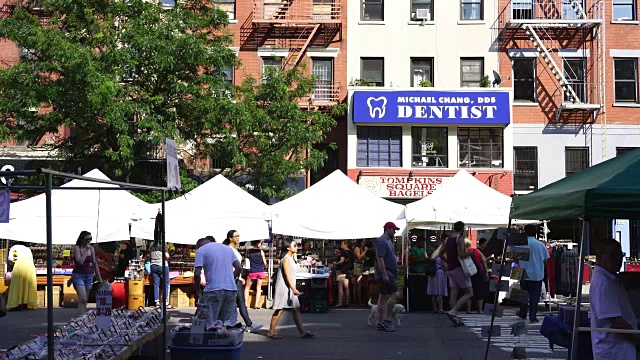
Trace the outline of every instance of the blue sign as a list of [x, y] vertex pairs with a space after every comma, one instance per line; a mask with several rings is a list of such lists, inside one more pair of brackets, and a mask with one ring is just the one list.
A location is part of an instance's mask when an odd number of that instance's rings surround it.
[[409, 123], [432, 124], [510, 124], [511, 116], [510, 96], [509, 92], [499, 91], [355, 91], [352, 98], [354, 123]]

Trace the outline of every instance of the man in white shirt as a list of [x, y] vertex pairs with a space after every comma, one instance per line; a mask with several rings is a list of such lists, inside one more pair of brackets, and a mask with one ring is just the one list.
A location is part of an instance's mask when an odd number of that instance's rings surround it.
[[242, 267], [236, 256], [231, 248], [222, 244], [211, 242], [197, 249], [195, 263], [194, 281], [196, 285], [201, 283], [201, 275], [203, 268], [207, 280], [204, 291], [200, 290], [200, 286], [196, 286], [196, 291], [199, 298], [199, 304], [207, 305], [209, 317], [207, 322], [207, 326], [211, 326], [216, 320], [220, 320], [226, 325], [231, 326], [236, 325], [231, 323], [232, 318], [236, 310], [236, 302], [237, 290], [235, 279], [242, 271]]
[[529, 295], [528, 307], [526, 303], [521, 305], [518, 315], [521, 319], [526, 319], [528, 311], [530, 320], [533, 324], [538, 322], [537, 315], [537, 310], [541, 295], [542, 282], [544, 278], [545, 262], [550, 256], [546, 246], [536, 238], [537, 232], [535, 225], [526, 225], [524, 229], [528, 239], [529, 257], [529, 261], [519, 260], [519, 266], [525, 270], [523, 278], [521, 281], [521, 289], [527, 291]]
[[[620, 243], [612, 239], [601, 240], [596, 259], [596, 265], [592, 274], [590, 289], [590, 310], [591, 314], [590, 323], [592, 328], [604, 328], [638, 330], [637, 319], [633, 311], [626, 291], [619, 280], [617, 274], [622, 265], [623, 255]], [[593, 331], [591, 335], [592, 349], [595, 360], [606, 359], [620, 359], [631, 360], [636, 359], [637, 346], [640, 342], [640, 338], [634, 335], [599, 332]]]

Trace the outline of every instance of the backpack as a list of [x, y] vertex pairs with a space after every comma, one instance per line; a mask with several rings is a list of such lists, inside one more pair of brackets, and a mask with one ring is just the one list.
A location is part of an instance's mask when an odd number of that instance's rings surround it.
[[426, 275], [431, 276], [435, 276], [437, 273], [437, 267], [436, 260], [431, 258], [427, 258], [426, 261], [425, 267], [425, 271]]

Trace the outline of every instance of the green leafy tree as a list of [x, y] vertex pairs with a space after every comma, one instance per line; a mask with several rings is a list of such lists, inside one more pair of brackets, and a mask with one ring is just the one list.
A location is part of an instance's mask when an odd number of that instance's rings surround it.
[[304, 62], [300, 66], [285, 70], [267, 68], [261, 82], [251, 77], [247, 77], [238, 88], [236, 94], [238, 104], [231, 104], [213, 118], [218, 122], [213, 125], [218, 135], [213, 141], [200, 143], [199, 151], [233, 164], [225, 170], [226, 174], [237, 177], [237, 182], [263, 201], [267, 201], [271, 198], [285, 199], [294, 192], [286, 187], [293, 177], [302, 174], [304, 170], [315, 170], [321, 167], [326, 157], [326, 153], [313, 148], [314, 144], [323, 142], [326, 134], [336, 125], [335, 117], [342, 116], [346, 111], [346, 106], [338, 105], [324, 112], [317, 109], [309, 98], [315, 87], [315, 78], [305, 75], [306, 67]]
[[[224, 83], [220, 69], [237, 63], [234, 52], [228, 48], [232, 38], [225, 30], [228, 19], [226, 13], [212, 8], [209, 1], [197, 0], [179, 1], [173, 8], [164, 8], [161, 2], [141, 0], [43, 0], [42, 6], [49, 18], [45, 25], [25, 7], [16, 7], [11, 17], [0, 20], [0, 37], [10, 40], [28, 51], [17, 65], [0, 70], [0, 137], [35, 143], [44, 138], [44, 147], [64, 160], [99, 164], [114, 176], [126, 175], [144, 155], [145, 144], [163, 144], [167, 136], [181, 142], [198, 140], [205, 130], [212, 130], [209, 121], [217, 114], [217, 109], [230, 101], [224, 94], [231, 88]], [[54, 136], [63, 125], [74, 129], [71, 137]]]

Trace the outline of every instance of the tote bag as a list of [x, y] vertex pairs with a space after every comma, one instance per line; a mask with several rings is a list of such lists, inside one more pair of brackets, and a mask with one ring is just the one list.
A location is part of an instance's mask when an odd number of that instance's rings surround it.
[[474, 276], [478, 271], [471, 257], [469, 256], [468, 256], [464, 258], [458, 257], [462, 269], [465, 275], [468, 277]]

